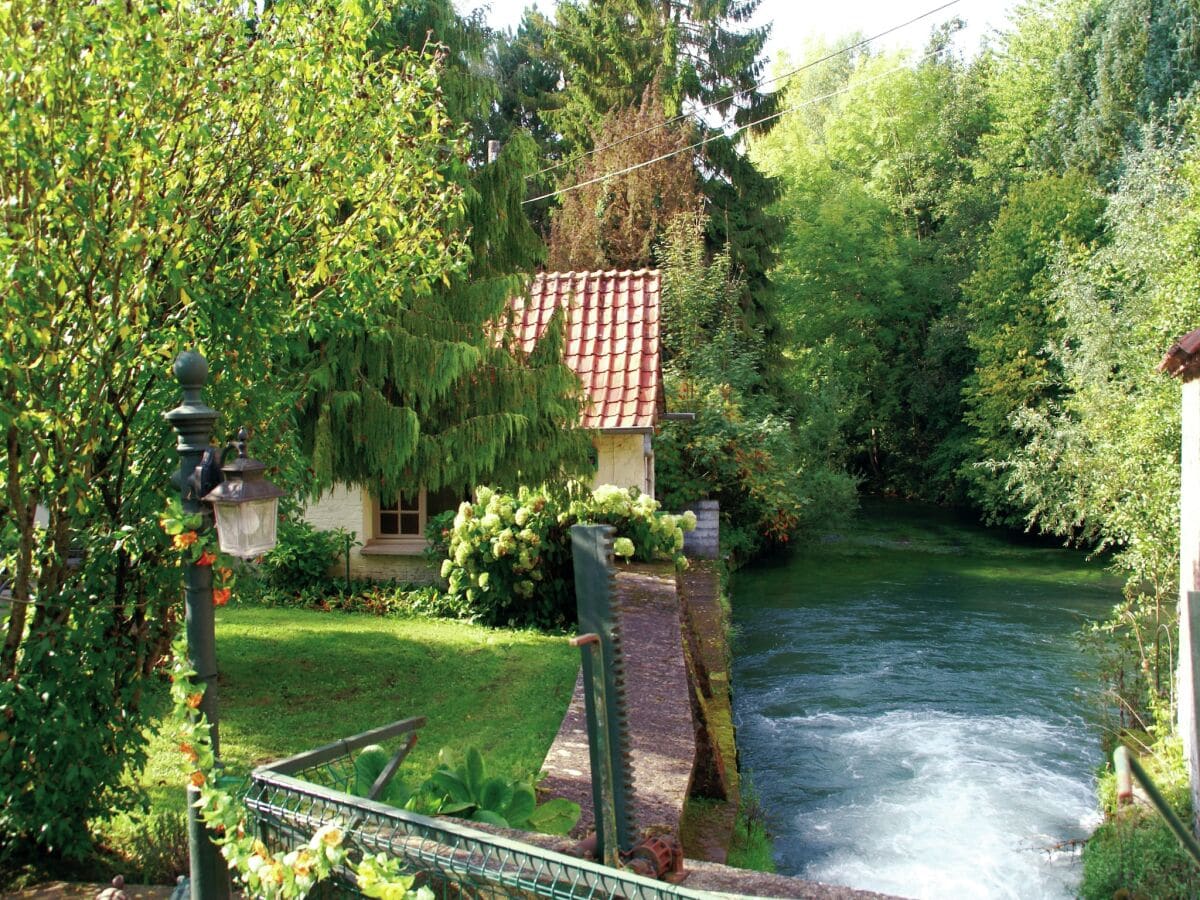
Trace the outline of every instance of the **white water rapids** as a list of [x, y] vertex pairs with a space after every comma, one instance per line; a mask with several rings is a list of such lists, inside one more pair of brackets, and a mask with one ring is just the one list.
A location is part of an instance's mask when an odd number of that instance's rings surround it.
[[930, 536], [927, 522], [906, 523], [906, 540], [873, 538], [865, 547], [849, 541], [739, 576], [734, 585], [734, 685], [739, 747], [774, 834], [778, 870], [806, 878], [915, 898], [1065, 898], [1075, 896], [1080, 864], [1074, 847], [1099, 821], [1093, 772], [1101, 761], [1090, 665], [1075, 639], [1084, 620], [1101, 615], [1114, 600], [1115, 586], [1073, 553], [1011, 545], [980, 531], [959, 540], [944, 528]]

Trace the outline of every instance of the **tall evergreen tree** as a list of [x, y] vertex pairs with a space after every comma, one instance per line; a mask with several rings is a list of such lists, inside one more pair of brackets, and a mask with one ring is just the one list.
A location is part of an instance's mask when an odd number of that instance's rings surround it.
[[706, 112], [691, 117], [704, 146], [696, 158], [708, 214], [708, 243], [713, 250], [727, 246], [747, 289], [744, 306], [766, 312], [767, 273], [774, 259], [773, 242], [777, 223], [765, 212], [775, 195], [771, 182], [751, 165], [740, 150], [738, 140], [725, 134], [727, 125], [747, 126], [769, 115], [775, 108], [774, 98], [757, 90], [766, 65], [760, 55], [770, 27], [747, 27], [760, 0], [590, 0], [567, 0], [559, 5], [550, 45], [562, 63], [565, 83], [561, 108], [550, 114], [553, 122], [579, 150], [589, 147], [603, 117], [616, 110], [636, 107], [648, 86], [657, 85], [668, 117], [707, 108]]
[[[556, 163], [562, 159], [568, 147], [566, 140], [550, 122], [547, 113], [558, 105], [560, 68], [547, 45], [553, 24], [535, 9], [527, 9], [515, 33], [502, 31], [493, 34], [488, 55], [489, 70], [497, 92], [487, 127], [487, 138], [507, 142], [516, 131], [526, 130], [536, 143], [540, 157], [536, 170], [528, 177], [529, 191], [540, 195], [552, 191], [555, 184]], [[526, 204], [526, 212], [537, 231], [544, 236], [549, 234], [552, 197]]]
[[515, 130], [497, 161], [486, 163], [486, 144], [497, 91], [485, 65], [490, 35], [479, 14], [458, 16], [450, 0], [418, 0], [396, 4], [376, 35], [375, 52], [440, 43], [444, 57], [444, 95], [448, 116], [464, 124], [470, 148], [455, 173], [467, 203], [462, 227], [468, 229], [472, 262], [463, 274], [447, 278], [426, 300], [397, 306], [392, 317], [315, 348], [322, 361], [301, 415], [318, 478], [357, 484], [387, 493], [447, 487], [462, 489], [483, 479], [506, 483], [540, 480], [587, 465], [587, 438], [574, 429], [579, 413], [579, 381], [561, 359], [561, 344], [552, 333], [527, 357], [503, 338], [502, 326], [509, 299], [521, 292], [546, 249], [523, 211], [525, 176], [539, 164], [537, 146], [527, 133]]

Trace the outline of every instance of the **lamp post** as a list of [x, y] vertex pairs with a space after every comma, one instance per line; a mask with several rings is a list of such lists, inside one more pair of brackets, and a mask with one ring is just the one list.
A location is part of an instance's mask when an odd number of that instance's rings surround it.
[[[183, 390], [183, 403], [164, 415], [177, 432], [180, 467], [175, 479], [185, 514], [201, 514], [203, 530], [213, 521], [203, 503], [212, 502], [217, 511], [218, 538], [222, 551], [238, 556], [254, 557], [274, 547], [278, 498], [283, 492], [262, 477], [265, 465], [246, 456], [246, 431], [240, 431], [235, 462], [221, 468], [222, 453], [211, 445], [212, 430], [219, 414], [204, 403], [200, 395], [208, 374], [208, 363], [199, 353], [184, 350], [175, 360], [174, 373]], [[219, 760], [217, 672], [211, 566], [184, 565], [186, 628], [189, 661], [204, 689], [199, 710], [209, 722], [213, 755]], [[187, 789], [191, 897], [195, 900], [227, 900], [232, 896], [228, 867], [196, 809], [200, 789], [190, 784]]]

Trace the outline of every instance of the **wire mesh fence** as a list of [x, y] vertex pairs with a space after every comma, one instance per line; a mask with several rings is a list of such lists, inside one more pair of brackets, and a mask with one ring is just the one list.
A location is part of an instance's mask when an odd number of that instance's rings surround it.
[[[261, 839], [275, 851], [284, 851], [307, 841], [325, 824], [342, 828], [351, 847], [359, 853], [382, 853], [403, 860], [413, 874], [439, 897], [502, 898], [511, 897], [580, 898], [629, 898], [633, 900], [713, 897], [707, 892], [691, 890], [481, 831], [444, 819], [430, 818], [347, 793], [353, 782], [355, 753], [366, 745], [393, 740], [415, 730], [417, 720], [407, 720], [260, 768], [253, 773], [245, 801]], [[352, 877], [344, 871], [323, 887], [322, 896], [357, 896]]]

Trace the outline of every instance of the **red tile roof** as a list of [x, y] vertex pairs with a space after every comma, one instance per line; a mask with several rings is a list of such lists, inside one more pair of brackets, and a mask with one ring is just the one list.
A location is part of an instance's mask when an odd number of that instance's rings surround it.
[[1158, 371], [1180, 377], [1188, 382], [1200, 374], [1200, 329], [1196, 329], [1180, 338], [1169, 350], [1158, 367]]
[[513, 298], [514, 332], [519, 346], [528, 354], [544, 333], [553, 313], [562, 306], [567, 309], [564, 362], [579, 376], [591, 401], [582, 417], [581, 426], [594, 429], [652, 429], [663, 407], [659, 349], [659, 308], [661, 276], [658, 270], [546, 273], [536, 275], [528, 297]]

